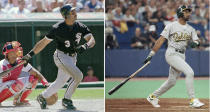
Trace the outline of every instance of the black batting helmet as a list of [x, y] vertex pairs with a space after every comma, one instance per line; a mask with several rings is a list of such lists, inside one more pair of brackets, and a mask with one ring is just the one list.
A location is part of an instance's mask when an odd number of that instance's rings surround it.
[[177, 14], [178, 18], [183, 17], [183, 11], [187, 10], [191, 11], [192, 9], [190, 7], [184, 5], [180, 6], [177, 10]]
[[74, 7], [70, 4], [66, 4], [60, 8], [60, 12], [63, 17], [66, 18], [66, 17], [71, 11], [76, 9], [76, 7]]

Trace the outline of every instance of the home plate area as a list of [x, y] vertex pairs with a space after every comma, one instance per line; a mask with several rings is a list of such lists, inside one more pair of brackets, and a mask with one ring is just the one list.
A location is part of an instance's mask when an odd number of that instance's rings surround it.
[[[1, 106], [0, 107], [0, 112], [70, 112], [69, 110], [64, 109], [61, 103], [61, 100], [57, 100], [59, 101], [55, 104], [51, 106], [48, 106], [48, 109], [42, 110], [40, 107], [40, 106], [37, 101], [33, 100], [34, 101], [30, 101], [31, 105], [32, 106], [28, 106], [16, 107], [14, 106], [12, 101], [7, 101], [3, 102]], [[75, 111], [71, 111], [71, 112], [104, 112], [104, 100], [102, 99], [96, 99], [92, 100], [88, 99], [89, 100], [76, 99], [78, 100], [73, 100], [75, 107], [77, 107], [77, 110]]]

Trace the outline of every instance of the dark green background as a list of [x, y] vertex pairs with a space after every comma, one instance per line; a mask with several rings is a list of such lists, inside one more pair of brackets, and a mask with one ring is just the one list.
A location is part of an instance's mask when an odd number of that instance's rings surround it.
[[[20, 42], [22, 45], [24, 51], [24, 55], [30, 51], [32, 49], [36, 42], [43, 38], [46, 33], [50, 30], [51, 26], [57, 22], [58, 21], [50, 22], [46, 21], [47, 22], [6, 22], [0, 23], [0, 48], [2, 49], [3, 45], [8, 41], [12, 41], [16, 40]], [[95, 38], [96, 42], [96, 43], [95, 47], [80, 55], [78, 55], [77, 61], [77, 65], [86, 77], [87, 68], [88, 66], [92, 66], [95, 72], [95, 75], [99, 78], [100, 82], [104, 80], [104, 31], [104, 22], [102, 21], [97, 21], [93, 22], [89, 21], [83, 21], [83, 23], [87, 25], [92, 32]], [[39, 70], [41, 70], [41, 72], [47, 79], [47, 80], [51, 82], [54, 81], [57, 75], [57, 68], [54, 63], [53, 56], [53, 54], [55, 50], [55, 46], [56, 46], [54, 42], [51, 42], [42, 52], [37, 55], [33, 57], [34, 58], [30, 61], [33, 66]], [[5, 58], [4, 57], [1, 52], [0, 59], [1, 59]], [[38, 33], [39, 31], [42, 35], [37, 35]]]

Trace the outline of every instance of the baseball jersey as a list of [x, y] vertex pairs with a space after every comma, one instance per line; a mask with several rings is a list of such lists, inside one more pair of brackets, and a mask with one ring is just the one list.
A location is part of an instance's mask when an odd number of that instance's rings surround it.
[[[32, 66], [28, 63], [26, 67], [23, 66], [25, 65], [22, 65], [18, 67], [13, 70], [7, 75], [3, 77], [2, 77], [0, 82], [5, 82], [10, 80], [14, 80], [18, 79], [18, 78], [20, 75], [22, 71], [27, 72], [29, 72], [32, 68]], [[10, 65], [8, 61], [9, 60], [4, 59], [0, 61], [0, 73], [12, 67], [11, 63]], [[21, 60], [17, 60], [17, 64], [21, 63]]]
[[166, 25], [166, 26], [160, 35], [161, 35], [168, 40], [168, 46], [174, 47], [174, 48], [182, 50], [186, 50], [187, 44], [189, 40], [198, 40], [198, 37], [196, 32], [194, 28], [193, 28], [189, 25], [187, 24], [183, 25], [181, 24], [177, 21], [175, 21], [170, 24]]
[[65, 52], [63, 53], [68, 53], [72, 54], [75, 53], [75, 49], [79, 44], [82, 37], [85, 38], [91, 35], [92, 35], [91, 31], [89, 30], [87, 26], [81, 23], [76, 21], [72, 26], [67, 25], [64, 20], [55, 24], [46, 36], [47, 38], [55, 40], [57, 48], [58, 49], [61, 51]]

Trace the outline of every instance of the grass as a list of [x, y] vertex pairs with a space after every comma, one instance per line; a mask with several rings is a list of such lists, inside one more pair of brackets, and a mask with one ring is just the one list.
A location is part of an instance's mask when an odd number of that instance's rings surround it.
[[[73, 94], [72, 99], [103, 99], [104, 97], [104, 91], [103, 89], [99, 89], [95, 88], [94, 89], [88, 88], [83, 89], [79, 88], [80, 89], [76, 89], [75, 93]], [[43, 91], [45, 90], [43, 89], [35, 89], [29, 96], [27, 99], [35, 100], [38, 95]], [[60, 89], [58, 92], [58, 98], [61, 99], [63, 98], [65, 93], [65, 89]], [[8, 99], [11, 100], [13, 100], [13, 98]]]
[[[158, 89], [165, 80], [147, 80], [133, 81], [131, 80], [122, 87], [115, 93], [111, 95], [108, 95], [108, 91], [115, 86], [121, 82], [119, 81], [108, 81], [105, 83], [106, 91], [105, 89], [106, 98], [110, 98], [108, 99], [115, 98], [145, 98], [151, 93], [155, 90]], [[187, 92], [186, 89], [185, 80], [178, 80], [175, 86], [160, 97], [163, 98], [188, 98]], [[209, 98], [209, 80], [194, 80], [195, 94], [197, 98]]]

